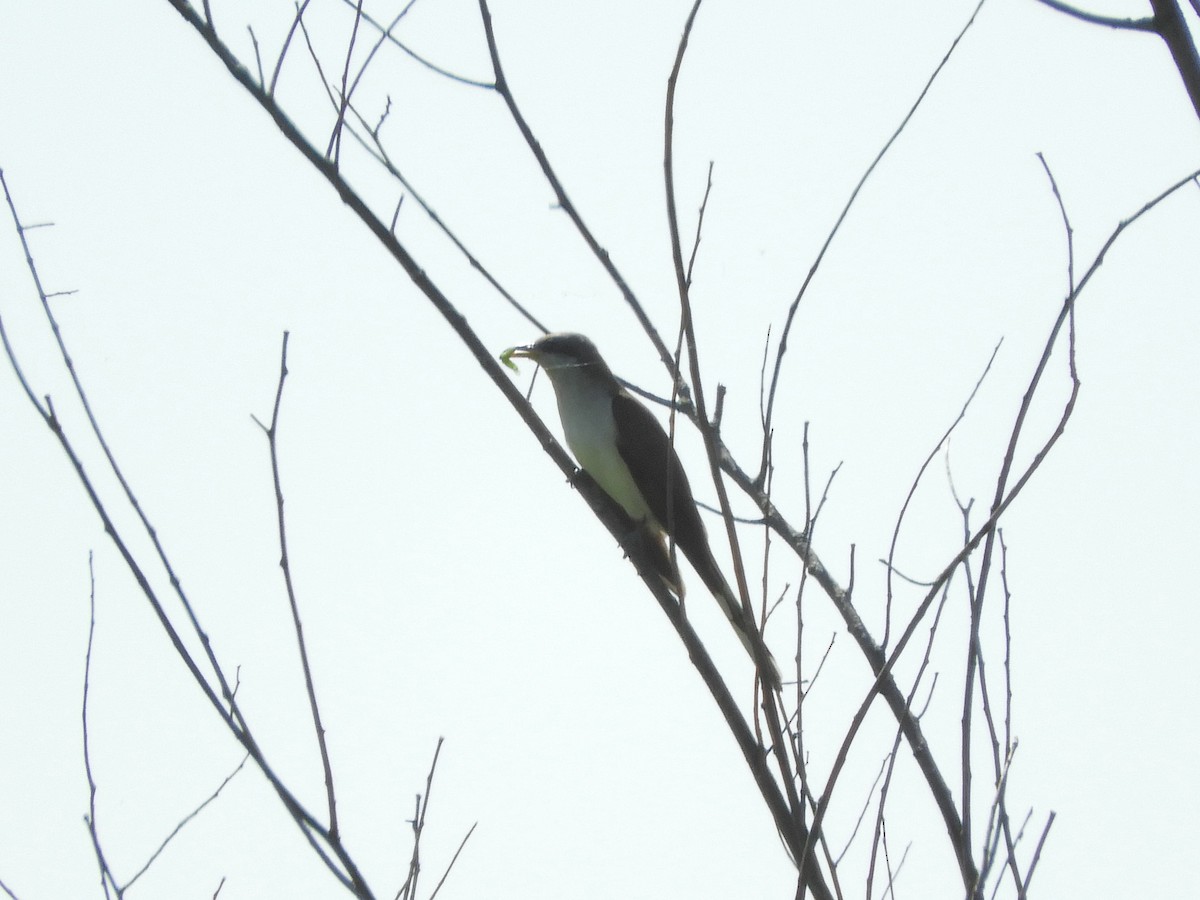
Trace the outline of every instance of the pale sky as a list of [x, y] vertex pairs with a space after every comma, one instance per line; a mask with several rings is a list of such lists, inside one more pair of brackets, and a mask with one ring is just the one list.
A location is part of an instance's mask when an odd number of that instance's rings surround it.
[[[59, 322], [107, 438], [164, 543], [270, 760], [315, 813], [325, 799], [281, 578], [267, 443], [250, 416], [270, 417], [283, 331], [292, 333], [279, 439], [292, 564], [337, 780], [345, 839], [379, 897], [393, 897], [407, 870], [412, 812], [438, 738], [445, 737], [423, 843], [425, 897], [471, 824], [479, 823], [440, 898], [792, 898], [796, 878], [736, 747], [665, 618], [616, 546], [431, 306], [167, 2], [45, 3], [0, 6], [0, 164], [26, 224], [39, 270]], [[1089, 27], [1028, 0], [990, 0], [911, 124], [864, 189], [801, 306], [777, 401], [776, 500], [797, 525], [804, 515], [801, 441], [806, 421], [815, 484], [841, 463], [814, 544], [842, 585], [855, 558], [856, 607], [874, 630], [884, 619], [884, 557], [912, 479], [1002, 341], [995, 365], [949, 449], [955, 486], [982, 522], [1012, 420], [1067, 285], [1064, 227], [1037, 154], [1044, 153], [1070, 212], [1080, 273], [1118, 223], [1200, 164], [1200, 127], [1166, 51], [1155, 38]], [[1031, 813], [1022, 860], [1053, 810], [1033, 896], [1189, 898], [1200, 829], [1196, 668], [1197, 342], [1200, 338], [1200, 189], [1190, 185], [1139, 222], [1113, 248], [1078, 304], [1079, 402], [1063, 438], [1006, 517], [1017, 754], [1008, 786], [1011, 815]], [[127, 880], [242, 756], [179, 662], [57, 447], [4, 364], [0, 389], [0, 880], [20, 899], [102, 896], [88, 833], [79, 710], [88, 627], [88, 552], [95, 553], [96, 619], [89, 718], [100, 837], [118, 877]], [[715, 174], [692, 291], [709, 392], [728, 386], [723, 437], [748, 469], [756, 459], [761, 354], [846, 199], [974, 8], [973, 2], [744, 5], [710, 0], [700, 11], [678, 93], [675, 169], [683, 229], [691, 235], [710, 160]], [[662, 94], [689, 3], [494, 2], [492, 13], [510, 84], [575, 203], [667, 338], [678, 322], [662, 186]], [[398, 166], [506, 288], [553, 328], [589, 333], [618, 374], [661, 394], [670, 388], [651, 346], [560, 210], [497, 95], [440, 77], [392, 50], [368, 74], [356, 98], [375, 117], [392, 100], [383, 134]], [[344, 897], [257, 773], [248, 767], [170, 845], [128, 896], [229, 898]], [[8, 216], [0, 227], [0, 313], [37, 394], [49, 394], [121, 527], [137, 535], [62, 371]], [[962, 896], [950, 844], [903, 744], [886, 820], [900, 898]], [[806, 595], [806, 660], [834, 647], [804, 716], [814, 770], [825, 772], [868, 683], [868, 670], [827, 600]], [[496, 353], [537, 336], [406, 199], [396, 226], [401, 240]], [[396, 34], [421, 54], [470, 79], [491, 77], [475, 3], [421, 0]], [[922, 484], [896, 550], [899, 569], [926, 581], [954, 556], [962, 530], [940, 454]], [[924, 725], [956, 784], [964, 594], [955, 589], [933, 665], [940, 677]], [[847, 841], [895, 727], [880, 706], [835, 795], [830, 842]], [[291, 18], [291, 4], [213, 0], [219, 30], [252, 67], [251, 24], [269, 69]], [[298, 37], [278, 82], [283, 105], [322, 148], [333, 121]], [[749, 668], [692, 572], [691, 619], [748, 705]], [[353, 15], [339, 0], [312, 0], [309, 22], [331, 79]], [[1059, 353], [1017, 456], [1024, 465], [1056, 421], [1068, 385]], [[389, 216], [401, 191], [349, 145], [345, 171], [376, 209]], [[859, 835], [840, 871], [845, 897], [862, 897], [867, 839]], [[714, 500], [694, 433], [679, 445], [701, 500]], [[766, 635], [781, 662], [795, 657], [795, 634], [784, 623]], [[797, 583], [798, 567], [776, 549], [771, 591]], [[531, 400], [558, 434], [553, 396], [539, 377]], [[987, 633], [991, 678], [1002, 677], [995, 605]], [[1149, 4], [1113, 2], [1099, 12], [1142, 17]], [[743, 533], [760, 580], [761, 530]], [[921, 591], [901, 587], [896, 609], [911, 612]], [[366, 4], [376, 18], [390, 20], [400, 4]], [[152, 568], [144, 534], [130, 546]]]

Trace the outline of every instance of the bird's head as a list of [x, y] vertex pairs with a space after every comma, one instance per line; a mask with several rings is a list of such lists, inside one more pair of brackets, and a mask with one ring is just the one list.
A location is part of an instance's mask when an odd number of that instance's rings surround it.
[[607, 373], [607, 367], [594, 344], [586, 336], [576, 333], [549, 333], [527, 345], [510, 348], [501, 355], [502, 360], [513, 358], [528, 358], [552, 375], [557, 370], [595, 367], [599, 370]]

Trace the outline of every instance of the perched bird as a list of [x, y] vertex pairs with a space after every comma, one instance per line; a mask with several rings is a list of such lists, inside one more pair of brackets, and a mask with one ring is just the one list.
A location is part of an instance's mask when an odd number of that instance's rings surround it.
[[670, 538], [695, 569], [718, 602], [769, 688], [780, 689], [780, 671], [714, 558], [685, 473], [669, 437], [656, 417], [618, 382], [592, 342], [581, 334], [552, 332], [533, 343], [505, 351], [502, 358], [521, 357], [534, 361], [546, 372], [554, 389], [566, 442], [583, 470], [624, 510], [654, 555], [657, 572], [671, 591], [682, 600], [684, 593], [682, 578], [666, 547]]

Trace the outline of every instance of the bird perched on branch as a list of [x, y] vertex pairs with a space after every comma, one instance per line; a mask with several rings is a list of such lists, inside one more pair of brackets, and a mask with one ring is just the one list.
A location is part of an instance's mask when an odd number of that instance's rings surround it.
[[543, 336], [532, 344], [506, 350], [501, 358], [522, 357], [534, 361], [547, 373], [555, 392], [566, 442], [583, 470], [623, 509], [652, 553], [658, 575], [677, 598], [684, 598], [684, 585], [668, 547], [670, 542], [687, 558], [719, 604], [768, 687], [778, 691], [781, 681], [778, 666], [755, 628], [753, 620], [727, 582], [713, 555], [687, 477], [670, 439], [655, 416], [620, 385], [590, 339], [575, 333], [554, 333]]

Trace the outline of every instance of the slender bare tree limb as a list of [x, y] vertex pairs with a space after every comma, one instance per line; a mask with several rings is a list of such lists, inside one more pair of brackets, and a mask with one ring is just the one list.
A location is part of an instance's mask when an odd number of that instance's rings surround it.
[[892, 580], [892, 576], [895, 571], [895, 559], [896, 549], [904, 519], [921, 481], [928, 467], [962, 421], [991, 369], [1002, 345], [1002, 340], [996, 344], [988, 361], [956, 417], [946, 430], [923, 462], [913, 480], [899, 512], [893, 531], [886, 564], [886, 573], [885, 626], [881, 646], [886, 648], [889, 640], [891, 624], [891, 607], [894, 595]]
[[[1197, 117], [1200, 118], [1200, 55], [1180, 4], [1177, 0], [1149, 0], [1154, 15], [1135, 19], [1115, 17], [1092, 13], [1060, 0], [1039, 0], [1043, 5], [1083, 22], [1118, 30], [1156, 35], [1165, 43], [1179, 74]], [[1200, 15], [1200, 1], [1191, 0], [1192, 8]]]
[[[504, 287], [483, 263], [465, 244], [404, 174], [384, 147], [376, 130], [367, 129], [372, 138], [370, 143], [352, 127], [348, 131], [372, 157], [401, 185], [408, 196], [415, 200], [425, 214], [450, 241], [469, 263], [514, 310], [544, 334], [551, 330], [524, 304], [519, 301]], [[352, 104], [350, 110], [363, 126], [367, 125]], [[398, 208], [388, 229], [394, 234]]]
[[423, 796], [418, 794], [416, 798], [414, 816], [410, 822], [413, 832], [413, 840], [407, 876], [396, 895], [396, 900], [413, 900], [416, 896], [421, 866], [421, 843], [432, 790], [432, 785], [444, 739], [439, 737], [435, 748], [426, 780], [426, 788]]
[[285, 502], [279, 465], [278, 444], [278, 433], [283, 392], [288, 373], [287, 358], [289, 332], [284, 331], [280, 359], [280, 370], [270, 424], [265, 426], [257, 417], [252, 417], [267, 437], [276, 507], [277, 529], [280, 552], [279, 562], [291, 614], [314, 731], [325, 783], [328, 815], [328, 833], [330, 840], [336, 843], [340, 841], [336, 797], [332, 768], [326, 740], [326, 732], [322, 722], [293, 579], [288, 549], [285, 513]]
[[[957, 47], [973, 24], [986, 0], [979, 0], [967, 21], [952, 42], [904, 117], [860, 178], [831, 228], [787, 312], [776, 352], [775, 363], [767, 396], [764, 433], [771, 433], [776, 396], [781, 375], [783, 361], [787, 351], [789, 337], [800, 305], [827, 252], [866, 183], [911, 121], [935, 82], [953, 55]], [[764, 477], [767, 455], [767, 448], [764, 442], [758, 475], [754, 480], [759, 485]]]
[[304, 14], [311, 0], [303, 0], [303, 4], [298, 2], [295, 6], [296, 11], [277, 58], [270, 83], [266, 88], [267, 95], [274, 95], [285, 58], [296, 30], [300, 25]]
[[178, 822], [174, 828], [160, 844], [143, 865], [121, 888], [122, 895], [143, 875], [145, 874], [166, 849], [170, 842], [194, 819], [210, 804], [216, 800], [227, 785], [242, 771], [250, 757], [247, 753], [237, 765], [223, 780], [213, 792], [195, 808]]
[[[372, 897], [348, 851], [337, 841], [331, 841], [325, 827], [311, 815], [275, 773], [252, 735], [223, 670], [154, 529], [122, 474], [94, 417], [72, 363], [33, 260], [26, 235], [2, 170], [0, 181], [36, 289], [51, 330], [59, 340], [60, 352], [70, 373], [96, 439], [120, 483], [130, 507], [135, 510], [186, 613], [192, 631], [200, 641], [219, 687], [214, 687], [199, 666], [165, 608], [141, 563], [133, 554], [94, 485], [71, 438], [67, 434], [49, 396], [39, 399], [26, 376], [0, 317], [0, 342], [24, 393], [69, 460], [75, 475], [120, 557], [146, 599], [177, 654], [214, 710], [255, 762], [310, 845], [336, 879], [360, 898]], [[189, 5], [188, 11], [200, 28], [208, 28]]]
[[[494, 87], [493, 83], [468, 78], [450, 71], [434, 63], [416, 52], [404, 42], [395, 37], [391, 30], [363, 10], [361, 16], [363, 21], [375, 29], [387, 40], [422, 66], [439, 75], [461, 84], [473, 87], [490, 89]], [[404, 18], [415, 4], [416, 0], [411, 0], [397, 16], [397, 20]], [[351, 8], [357, 8], [357, 0], [343, 0], [343, 4]]]
[[1051, 812], [1040, 836], [1022, 885], [1022, 895], [1027, 895], [1032, 878], [1040, 859], [1043, 848], [1051, 828], [1056, 818], [1056, 812]]
[[1150, 17], [1135, 19], [1106, 16], [1089, 12], [1059, 0], [1039, 0], [1037, 1], [1050, 8], [1082, 21], [1119, 30], [1141, 31], [1153, 33], [1155, 29], [1154, 19]]
[[[326, 152], [327, 156], [331, 158], [336, 166], [340, 167], [341, 155], [341, 139], [346, 110], [351, 98], [352, 89], [349, 84], [349, 74], [360, 25], [362, 21], [362, 0], [357, 0], [356, 10], [351, 33], [345, 52], [343, 66], [338, 93], [337, 114]], [[371, 61], [369, 55], [364, 67]]]
[[631, 288], [612, 260], [607, 250], [602, 247], [571, 200], [519, 107], [503, 71], [490, 10], [487, 0], [478, 0], [494, 77], [494, 89], [504, 101], [514, 122], [536, 160], [555, 195], [556, 201], [572, 222], [583, 240], [619, 291], [659, 354], [661, 360], [677, 383], [677, 388], [685, 406], [690, 400], [690, 393], [674, 363], [674, 358]]
[[468, 840], [470, 839], [479, 823], [477, 822], [472, 825], [463, 838], [456, 850], [438, 882], [430, 895], [429, 900], [434, 900], [449, 876]]
[[89, 590], [89, 627], [85, 654], [81, 709], [82, 743], [84, 770], [88, 785], [88, 812], [85, 819], [94, 854], [100, 871], [100, 882], [106, 898], [111, 897], [113, 891], [120, 897], [121, 889], [112, 873], [102, 848], [98, 830], [96, 797], [98, 788], [96, 783], [91, 760], [89, 711], [91, 664], [95, 633], [95, 580], [93, 551], [89, 551], [88, 558]]

